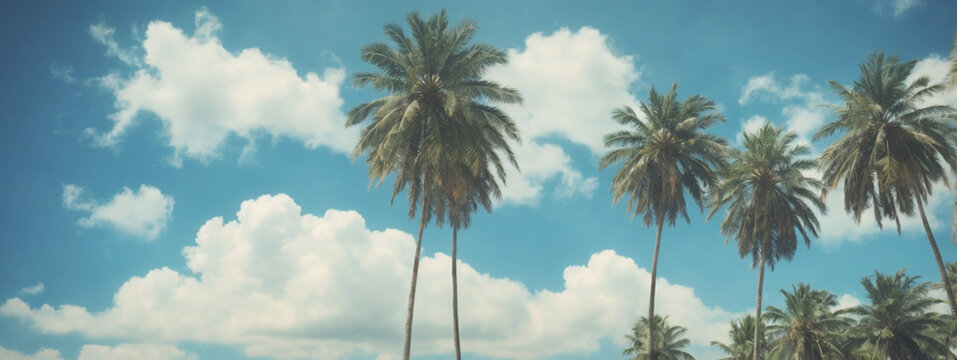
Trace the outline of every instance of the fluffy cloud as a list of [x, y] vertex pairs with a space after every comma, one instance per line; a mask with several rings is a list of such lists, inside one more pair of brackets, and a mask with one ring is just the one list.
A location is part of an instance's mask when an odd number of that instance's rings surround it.
[[24, 288], [19, 291], [20, 294], [29, 295], [36, 295], [42, 293], [45, 287], [43, 283], [41, 282], [31, 287]]
[[[337, 359], [365, 355], [393, 356], [401, 341], [405, 305], [414, 241], [412, 235], [396, 230], [373, 231], [366, 228], [363, 218], [357, 212], [330, 210], [320, 217], [304, 213], [291, 198], [283, 194], [244, 201], [235, 221], [212, 218], [197, 232], [196, 245], [182, 250], [192, 274], [183, 274], [165, 267], [128, 280], [114, 295], [112, 307], [95, 313], [76, 305], [32, 307], [20, 298], [10, 298], [0, 308], [0, 315], [20, 319], [37, 331], [49, 334], [77, 333], [93, 338], [116, 338], [130, 341], [205, 342], [243, 346], [248, 356]], [[589, 353], [598, 349], [600, 341], [609, 339], [620, 344], [632, 324], [645, 311], [650, 274], [630, 259], [608, 250], [592, 255], [586, 264], [566, 267], [563, 288], [557, 291], [544, 289], [531, 291], [518, 281], [491, 277], [462, 262], [459, 266], [462, 341], [466, 352], [500, 358], [536, 358], [559, 354]], [[438, 252], [421, 260], [413, 350], [419, 354], [451, 352], [450, 257]], [[703, 304], [692, 288], [658, 279], [658, 311], [690, 330], [688, 335], [697, 349], [707, 349], [708, 341], [724, 338], [732, 313]]]
[[24, 354], [16, 351], [7, 349], [0, 345], [0, 359], [7, 360], [64, 360], [60, 353], [56, 350], [44, 348], [31, 355]]
[[256, 48], [245, 49], [236, 54], [226, 51], [216, 35], [222, 27], [216, 17], [203, 8], [196, 13], [196, 29], [191, 37], [168, 22], [154, 21], [148, 25], [142, 45], [144, 56], [137, 56], [135, 51], [122, 49], [113, 38], [113, 29], [101, 24], [92, 26], [89, 33], [107, 47], [109, 55], [115, 56], [135, 69], [128, 77], [115, 72], [100, 79], [99, 83], [114, 94], [116, 111], [110, 117], [114, 127], [106, 133], [87, 129], [99, 145], [109, 146], [115, 144], [143, 113], [152, 113], [161, 121], [170, 146], [175, 150], [170, 162], [178, 166], [184, 156], [205, 161], [221, 156], [220, 148], [228, 137], [237, 136], [247, 141], [244, 157], [254, 151], [256, 138], [266, 134], [274, 138], [285, 137], [301, 141], [310, 149], [321, 145], [338, 152], [348, 152], [354, 143], [358, 129], [345, 129], [339, 88], [345, 77], [344, 68], [327, 68], [322, 75], [310, 72], [301, 77], [289, 61], [262, 52]]
[[154, 186], [143, 185], [135, 192], [126, 187], [105, 204], [99, 204], [88, 196], [83, 188], [75, 185], [69, 184], [64, 186], [63, 193], [63, 204], [66, 209], [88, 212], [89, 216], [79, 219], [78, 224], [84, 227], [107, 227], [115, 229], [123, 233], [143, 238], [147, 240], [154, 240], [166, 227], [171, 216], [174, 204], [173, 196], [165, 195]]
[[139, 344], [122, 344], [114, 347], [98, 345], [84, 345], [81, 349], [77, 360], [111, 360], [115, 359], [134, 360], [197, 360], [195, 355], [185, 352], [173, 346], [165, 345]]
[[635, 56], [617, 56], [608, 43], [607, 36], [590, 27], [583, 27], [574, 32], [564, 27], [551, 34], [535, 33], [525, 38], [525, 49], [508, 49], [508, 64], [492, 68], [487, 75], [490, 79], [519, 90], [525, 98], [523, 105], [507, 105], [502, 107], [516, 122], [526, 143], [518, 152], [523, 172], [510, 174], [505, 203], [536, 204], [546, 181], [559, 177], [557, 196], [590, 195], [598, 184], [595, 177], [584, 177], [580, 171], [571, 166], [570, 158], [563, 147], [550, 140], [558, 138], [586, 147], [593, 155], [603, 152], [603, 136], [618, 128], [610, 115], [612, 109], [626, 105], [634, 106], [638, 103], [628, 90], [640, 77], [635, 65]]
[[838, 305], [834, 307], [834, 310], [839, 310], [846, 309], [858, 306], [862, 304], [861, 300], [854, 296], [849, 294], [844, 294], [838, 298]]

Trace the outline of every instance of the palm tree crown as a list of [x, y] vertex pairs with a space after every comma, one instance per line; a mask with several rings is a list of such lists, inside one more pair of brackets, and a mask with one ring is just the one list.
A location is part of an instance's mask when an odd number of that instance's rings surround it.
[[809, 232], [816, 237], [819, 224], [813, 208], [824, 210], [826, 205], [816, 196], [822, 185], [818, 180], [803, 174], [817, 166], [817, 161], [801, 157], [809, 154], [808, 146], [793, 144], [796, 136], [790, 132], [782, 134], [782, 130], [767, 123], [756, 132], [744, 134], [744, 151], [733, 151], [731, 155], [732, 162], [721, 171], [722, 180], [715, 192], [709, 218], [724, 206], [728, 206], [727, 215], [721, 226], [722, 233], [734, 238], [741, 258], [751, 255], [753, 263], [756, 267], [763, 255], [772, 271], [778, 259], [790, 260], [794, 256], [799, 238], [803, 239], [805, 245], [810, 246]]
[[[687, 330], [686, 328], [679, 326], [672, 326], [667, 323], [667, 318], [655, 315], [655, 329], [658, 329], [654, 337], [656, 342], [655, 347], [657, 355], [656, 359], [667, 360], [694, 360], [694, 357], [681, 349], [690, 345], [690, 340], [683, 337]], [[622, 351], [622, 355], [634, 355], [634, 360], [646, 360], [651, 358], [648, 353], [648, 349], [645, 342], [647, 338], [649, 329], [649, 323], [647, 317], [641, 317], [632, 329], [633, 333], [626, 336], [631, 346]]]
[[815, 136], [816, 140], [838, 133], [845, 134], [829, 146], [821, 155], [822, 179], [828, 187], [836, 187], [843, 179], [845, 209], [851, 212], [858, 221], [866, 209], [873, 208], [876, 222], [881, 225], [884, 218], [895, 220], [899, 232], [899, 214], [913, 215], [916, 202], [925, 201], [934, 182], [947, 178], [947, 174], [938, 157], [948, 164], [953, 172], [957, 172], [957, 150], [954, 146], [952, 129], [942, 119], [952, 110], [947, 106], [939, 105], [921, 106], [922, 100], [942, 90], [942, 85], [930, 85], [928, 77], [920, 77], [909, 85], [905, 82], [917, 61], [902, 62], [896, 57], [873, 53], [861, 67], [861, 75], [851, 88], [832, 80], [828, 82], [845, 103], [837, 109], [838, 119], [823, 126]]
[[730, 321], [731, 328], [728, 333], [731, 340], [731, 344], [726, 344], [716, 341], [711, 342], [711, 346], [718, 346], [727, 356], [717, 360], [748, 360], [752, 358], [753, 348], [753, 336], [756, 330], [759, 332], [759, 354], [767, 354], [767, 346], [766, 339], [764, 335], [764, 325], [761, 329], [754, 329], [757, 324], [753, 315], [749, 314], [736, 321]]
[[831, 309], [839, 304], [836, 296], [826, 291], [812, 289], [806, 284], [794, 285], [791, 292], [781, 291], [785, 298], [785, 310], [769, 306], [765, 315], [769, 322], [767, 329], [771, 344], [770, 354], [772, 358], [800, 360], [823, 359], [839, 359], [843, 357], [844, 331], [853, 325], [853, 320], [839, 311], [835, 312]]
[[[424, 21], [415, 11], [407, 17], [411, 38], [406, 35], [400, 25], [390, 24], [385, 26], [385, 32], [395, 43], [396, 49], [382, 42], [363, 45], [361, 58], [379, 68], [379, 73], [364, 72], [355, 74], [354, 85], [358, 87], [372, 86], [376, 90], [389, 92], [388, 96], [358, 105], [348, 113], [347, 126], [356, 125], [371, 117], [371, 123], [362, 130], [354, 155], [366, 154], [370, 180], [380, 183], [391, 174], [396, 174], [392, 198], [408, 187], [410, 218], [415, 216], [417, 204], [427, 192], [436, 192], [443, 179], [440, 175], [449, 161], [464, 161], [473, 166], [491, 162], [500, 176], [505, 173], [497, 152], [479, 152], [475, 149], [483, 146], [502, 150], [508, 161], [516, 162], [505, 139], [519, 140], [517, 127], [505, 113], [484, 102], [520, 103], [521, 97], [515, 90], [481, 78], [489, 66], [506, 63], [505, 52], [486, 44], [467, 44], [477, 29], [473, 21], [467, 20], [450, 29], [444, 11]], [[470, 141], [462, 142], [461, 136], [471, 135], [470, 131], [480, 132]], [[442, 202], [425, 204], [429, 217], [433, 207]]]
[[940, 301], [927, 296], [931, 283], [917, 283], [918, 276], [910, 277], [902, 270], [893, 275], [885, 275], [875, 271], [873, 276], [865, 277], [861, 281], [872, 304], [851, 308], [851, 312], [861, 317], [860, 324], [868, 345], [873, 348], [874, 354], [883, 354], [881, 358], [902, 359], [929, 359], [942, 352], [943, 345], [928, 331], [935, 327], [941, 327], [945, 325], [939, 317], [929, 311], [931, 306]]
[[613, 118], [620, 123], [634, 128], [608, 134], [605, 138], [605, 146], [613, 149], [600, 158], [599, 167], [603, 169], [615, 163], [622, 162], [622, 167], [615, 175], [612, 186], [613, 201], [617, 203], [623, 198], [628, 197], [628, 209], [635, 216], [642, 213], [644, 225], [650, 225], [659, 220], [666, 220], [672, 226], [679, 215], [688, 220], [685, 198], [686, 191], [697, 204], [701, 207], [705, 188], [713, 186], [718, 182], [712, 168], [723, 163], [726, 140], [701, 131], [726, 119], [715, 111], [716, 107], [713, 101], [696, 94], [680, 102], [677, 98], [677, 83], [667, 94], [659, 94], [652, 86], [647, 103], [641, 103], [640, 110], [645, 119], [640, 118], [631, 107], [626, 106], [613, 112]]

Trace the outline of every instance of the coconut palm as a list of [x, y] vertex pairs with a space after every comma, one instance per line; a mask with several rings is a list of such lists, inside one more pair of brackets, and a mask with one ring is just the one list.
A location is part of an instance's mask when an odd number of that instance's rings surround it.
[[[755, 317], [760, 323], [765, 267], [773, 269], [780, 259], [790, 260], [795, 254], [799, 237], [803, 239], [806, 246], [810, 246], [809, 232], [816, 237], [819, 224], [813, 208], [823, 211], [826, 205], [816, 196], [821, 187], [820, 181], [803, 174], [817, 166], [816, 160], [801, 157], [810, 153], [807, 146], [794, 144], [795, 134], [786, 133], [770, 124], [766, 124], [756, 132], [744, 134], [744, 151], [732, 151], [730, 164], [721, 171], [722, 179], [713, 196], [709, 218], [726, 205], [728, 214], [721, 225], [721, 232], [736, 241], [739, 255], [743, 258], [750, 255], [752, 259], [752, 265], [759, 268]], [[755, 328], [752, 357], [759, 360], [758, 333]]]
[[[655, 223], [657, 230], [653, 255], [648, 318], [654, 318], [654, 311], [658, 256], [660, 248], [662, 229], [666, 222], [672, 227], [679, 215], [690, 223], [686, 210], [685, 196], [686, 192], [701, 208], [705, 189], [715, 186], [718, 180], [711, 167], [723, 164], [727, 140], [701, 131], [726, 119], [716, 111], [716, 106], [713, 101], [696, 94], [681, 101], [677, 99], [677, 82], [667, 94], [659, 94], [652, 86], [647, 102], [640, 103], [640, 110], [645, 119], [640, 119], [633, 109], [627, 106], [614, 110], [612, 116], [618, 122], [631, 128], [605, 135], [605, 146], [613, 149], [601, 157], [598, 168], [603, 169], [615, 163], [622, 163], [622, 167], [614, 176], [612, 185], [613, 203], [628, 197], [628, 211], [634, 217], [643, 213], [643, 222], [647, 227]], [[655, 344], [650, 340], [654, 335], [655, 331], [653, 322], [648, 332], [653, 357]]]
[[731, 321], [730, 325], [729, 336], [731, 340], [731, 344], [726, 344], [716, 341], [711, 342], [711, 346], [716, 346], [729, 356], [717, 359], [720, 360], [748, 360], [753, 358], [753, 336], [756, 330], [759, 332], [759, 357], [767, 353], [767, 343], [765, 339], [765, 325], [758, 329], [754, 329], [757, 323], [752, 315], [749, 314], [736, 321]]
[[792, 292], [781, 291], [785, 298], [785, 310], [769, 306], [765, 315], [768, 321], [767, 333], [771, 341], [770, 357], [776, 359], [802, 360], [821, 359], [843, 359], [843, 332], [852, 326], [853, 320], [840, 312], [831, 311], [838, 303], [836, 296], [826, 291], [812, 289], [806, 284], [799, 284], [792, 287]]
[[[414, 11], [405, 18], [412, 33], [407, 36], [401, 26], [389, 24], [384, 27], [386, 35], [394, 42], [395, 47], [385, 43], [364, 44], [360, 58], [378, 68], [378, 72], [362, 72], [354, 75], [354, 86], [360, 87], [370, 86], [376, 90], [388, 92], [386, 96], [354, 107], [347, 116], [346, 126], [354, 126], [369, 118], [371, 122], [362, 130], [353, 157], [365, 155], [371, 185], [381, 184], [390, 174], [395, 176], [390, 202], [403, 191], [407, 192], [410, 219], [419, 214], [419, 228], [413, 266], [405, 330], [403, 358], [409, 360], [415, 292], [423, 231], [433, 214], [446, 212], [442, 181], [444, 168], [457, 156], [469, 157], [473, 154], [456, 155], [455, 151], [462, 151], [454, 135], [464, 132], [451, 130], [473, 122], [472, 127], [494, 127], [506, 138], [518, 139], [517, 129], [502, 111], [483, 102], [519, 103], [521, 98], [517, 91], [483, 79], [482, 75], [489, 66], [506, 63], [505, 53], [486, 44], [467, 44], [476, 30], [474, 22], [467, 20], [451, 28], [444, 12], [424, 20]], [[514, 164], [514, 157], [501, 138], [488, 138], [504, 151], [504, 156]]]
[[503, 126], [514, 126], [506, 116], [496, 119], [504, 123], [498, 124], [481, 118], [468, 120], [464, 124], [448, 130], [455, 133], [455, 148], [449, 150], [448, 160], [443, 167], [440, 187], [443, 198], [443, 211], [438, 212], [438, 223], [446, 219], [452, 229], [452, 243], [451, 254], [452, 260], [453, 322], [454, 346], [456, 353], [456, 359], [461, 359], [461, 349], [459, 335], [457, 267], [457, 242], [459, 229], [470, 227], [472, 213], [481, 207], [490, 213], [493, 198], [501, 199], [501, 191], [498, 181], [505, 181], [504, 168], [498, 152], [509, 153], [510, 149], [501, 130]]
[[921, 77], [909, 84], [905, 82], [916, 62], [902, 62], [896, 57], [877, 52], [871, 55], [861, 66], [861, 75], [851, 88], [832, 80], [828, 82], [845, 103], [836, 110], [838, 119], [822, 127], [815, 136], [815, 140], [839, 133], [845, 134], [831, 144], [821, 155], [822, 180], [828, 188], [834, 188], [843, 182], [844, 207], [858, 222], [865, 210], [872, 209], [879, 227], [883, 218], [894, 220], [900, 234], [900, 215], [913, 215], [916, 206], [947, 292], [952, 314], [957, 314], [957, 307], [938, 247], [923, 207], [936, 181], [948, 182], [946, 164], [952, 172], [957, 172], [957, 149], [954, 144], [954, 129], [943, 120], [953, 111], [950, 107], [939, 105], [921, 106], [923, 100], [943, 89], [943, 85], [930, 85], [928, 77]]
[[667, 317], [656, 316], [653, 327], [658, 330], [654, 336], [654, 358], [649, 352], [645, 339], [649, 339], [648, 335], [651, 328], [647, 317], [641, 317], [637, 323], [633, 326], [632, 334], [625, 335], [631, 345], [622, 352], [623, 355], [634, 355], [633, 360], [645, 360], [655, 358], [663, 360], [694, 360], [693, 356], [682, 350], [690, 344], [690, 340], [683, 337], [687, 330], [686, 328], [679, 326], [670, 326], [667, 322]]
[[931, 287], [931, 283], [918, 283], [919, 276], [910, 277], [902, 270], [893, 275], [885, 275], [878, 272], [861, 280], [871, 304], [850, 308], [850, 312], [860, 316], [860, 329], [863, 333], [868, 345], [872, 350], [875, 357], [897, 359], [933, 359], [944, 346], [928, 331], [935, 327], [944, 325], [939, 316], [929, 312], [931, 306], [940, 301], [926, 295]]

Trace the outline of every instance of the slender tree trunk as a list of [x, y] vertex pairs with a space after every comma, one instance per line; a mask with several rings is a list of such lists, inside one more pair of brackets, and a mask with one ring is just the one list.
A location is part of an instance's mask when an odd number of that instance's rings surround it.
[[648, 348], [649, 360], [657, 360], [657, 353], [655, 347], [655, 315], [654, 310], [656, 286], [657, 266], [664, 220], [664, 216], [659, 216], [657, 223], [657, 231], [653, 259], [651, 277], [650, 293], [648, 317], [649, 326], [648, 337]]
[[420, 224], [418, 232], [417, 242], [413, 265], [411, 283], [408, 304], [403, 351], [403, 360], [410, 360], [411, 341], [414, 305], [417, 279], [423, 233], [425, 227], [427, 223], [427, 216], [426, 212], [428, 200], [423, 198], [422, 210], [420, 216]]
[[457, 227], [453, 226], [452, 241], [452, 251], [451, 249], [452, 257], [452, 289], [453, 297], [452, 301], [453, 319], [453, 329], [456, 360], [461, 360], [461, 352], [459, 331], [459, 327], [457, 287]]
[[955, 301], [953, 289], [951, 284], [941, 257], [939, 249], [926, 217], [926, 215], [922, 203], [922, 199], [916, 199], [922, 222], [935, 257], [936, 262], [938, 266], [949, 304], [951, 308], [951, 313], [953, 317], [957, 317], [957, 301]]
[[760, 336], [759, 336], [762, 325], [761, 316], [761, 312], [763, 293], [763, 283], [765, 271], [765, 258], [763, 248], [762, 252], [760, 264], [758, 284], [757, 290], [756, 303], [755, 330], [753, 338], [753, 360], [759, 360]]

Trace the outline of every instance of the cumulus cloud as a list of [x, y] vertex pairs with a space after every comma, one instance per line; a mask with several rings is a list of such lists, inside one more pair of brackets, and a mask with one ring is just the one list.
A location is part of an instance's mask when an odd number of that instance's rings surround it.
[[81, 349], [77, 360], [112, 360], [116, 359], [133, 360], [197, 360], [196, 356], [169, 345], [137, 344], [121, 344], [116, 346], [90, 345], [84, 345]]
[[585, 26], [574, 32], [564, 27], [550, 34], [535, 33], [525, 38], [525, 49], [508, 49], [508, 64], [495, 67], [489, 70], [487, 77], [504, 85], [516, 88], [525, 96], [523, 105], [506, 105], [502, 107], [516, 122], [526, 143], [518, 152], [522, 173], [509, 173], [509, 180], [505, 193], [505, 203], [536, 204], [541, 196], [546, 182], [559, 177], [554, 193], [559, 197], [590, 196], [597, 186], [597, 178], [583, 176], [581, 171], [575, 169], [565, 148], [554, 141], [557, 137], [586, 148], [594, 155], [603, 152], [603, 135], [618, 129], [610, 114], [612, 109], [626, 105], [634, 106], [639, 102], [629, 93], [629, 89], [639, 78], [639, 70], [635, 68], [636, 56], [615, 54], [606, 35], [593, 28]]
[[[170, 343], [185, 341], [242, 346], [248, 356], [335, 359], [359, 356], [394, 356], [401, 340], [414, 240], [411, 235], [395, 229], [380, 231], [368, 230], [361, 215], [353, 211], [327, 210], [323, 216], [305, 215], [291, 197], [281, 194], [243, 202], [235, 220], [211, 219], [197, 231], [196, 244], [182, 250], [191, 275], [164, 267], [130, 279], [114, 294], [112, 307], [95, 313], [76, 305], [33, 307], [20, 298], [10, 298], [0, 308], [0, 316], [18, 318], [40, 333], [55, 334], [78, 333], [87, 337]], [[459, 270], [462, 342], [467, 353], [498, 358], [530, 359], [559, 354], [579, 354], [597, 351], [602, 340], [610, 340], [620, 345], [635, 320], [644, 313], [651, 274], [630, 259], [608, 250], [592, 255], [586, 263], [565, 268], [563, 288], [531, 290], [517, 280], [492, 277], [460, 261]], [[418, 354], [451, 353], [450, 257], [440, 252], [421, 259], [413, 351]], [[692, 288], [658, 279], [658, 311], [690, 330], [688, 335], [697, 348], [706, 350], [709, 341], [725, 337], [728, 321], [737, 315], [703, 303]]]
[[739, 144], [743, 144], [744, 140], [744, 134], [751, 134], [757, 132], [760, 128], [769, 123], [768, 119], [762, 116], [758, 115], [753, 115], [753, 116], [741, 122], [741, 129], [736, 135], [736, 142]]
[[862, 304], [861, 300], [854, 296], [849, 294], [844, 294], [838, 298], [838, 305], [834, 307], [834, 310], [841, 310], [859, 306]]
[[14, 350], [7, 349], [0, 345], [0, 359], [7, 360], [64, 360], [60, 353], [56, 350], [45, 348], [39, 350], [35, 353], [31, 355], [24, 354]]
[[45, 287], [43, 283], [39, 281], [39, 283], [33, 286], [24, 288], [19, 291], [20, 294], [29, 295], [35, 295], [39, 294], [43, 292]]
[[130, 127], [145, 113], [152, 114], [161, 121], [168, 144], [174, 151], [170, 160], [173, 165], [180, 165], [183, 157], [207, 161], [221, 156], [220, 149], [228, 137], [237, 136], [247, 141], [246, 154], [252, 154], [257, 137], [289, 138], [303, 142], [306, 147], [312, 149], [322, 146], [343, 153], [350, 151], [358, 133], [358, 129], [345, 129], [339, 90], [345, 76], [344, 68], [327, 68], [321, 75], [308, 71], [302, 78], [289, 61], [249, 47], [235, 54], [225, 49], [217, 36], [223, 26], [216, 17], [203, 8], [195, 15], [195, 30], [191, 36], [166, 21], [153, 21], [147, 27], [142, 45], [142, 57], [135, 51], [122, 50], [113, 37], [114, 30], [103, 24], [90, 27], [91, 35], [107, 47], [109, 55], [115, 56], [134, 69], [128, 77], [116, 72], [99, 79], [99, 83], [114, 94], [116, 111], [109, 117], [113, 124], [112, 129], [104, 133], [94, 129], [87, 130], [98, 145], [109, 146], [116, 144]]
[[89, 216], [79, 219], [78, 224], [84, 227], [103, 227], [112, 228], [122, 233], [139, 237], [149, 240], [154, 240], [166, 227], [171, 216], [174, 204], [173, 197], [162, 193], [158, 188], [144, 184], [135, 192], [126, 187], [105, 204], [100, 204], [89, 196], [83, 188], [72, 184], [64, 185], [63, 194], [63, 206], [70, 210], [88, 212]]

